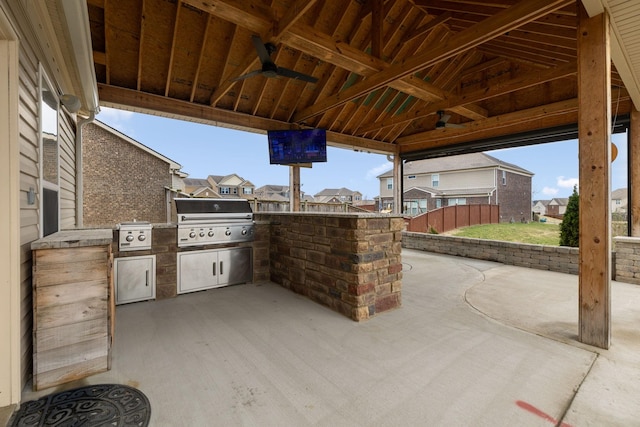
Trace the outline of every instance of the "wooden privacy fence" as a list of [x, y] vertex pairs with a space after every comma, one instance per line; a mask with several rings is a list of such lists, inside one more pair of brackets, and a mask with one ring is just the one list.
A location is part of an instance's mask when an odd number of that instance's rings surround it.
[[498, 223], [500, 218], [499, 211], [499, 205], [487, 204], [475, 204], [473, 205], [459, 205], [443, 207], [411, 218], [405, 219], [406, 226], [406, 230], [410, 232], [430, 232], [434, 230], [438, 233], [441, 233], [462, 227], [473, 225]]

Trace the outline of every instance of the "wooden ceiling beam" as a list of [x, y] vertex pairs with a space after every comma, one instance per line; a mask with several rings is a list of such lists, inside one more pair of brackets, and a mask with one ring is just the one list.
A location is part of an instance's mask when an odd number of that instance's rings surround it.
[[136, 84], [137, 90], [141, 90], [141, 85], [143, 73], [142, 67], [143, 55], [144, 48], [143, 50], [145, 36], [146, 22], [147, 5], [147, 1], [142, 0], [141, 13], [141, 21], [138, 54], [138, 67], [136, 80]]
[[[291, 123], [220, 109], [206, 105], [193, 103], [129, 89], [98, 83], [99, 100], [103, 106], [124, 107], [135, 111], [201, 123], [216, 126], [237, 128], [246, 131], [261, 132], [289, 128], [299, 128]], [[397, 154], [397, 145], [329, 131], [327, 133], [328, 144], [332, 146], [384, 154]]]
[[[242, 9], [234, 8], [234, 23], [239, 26], [246, 28], [259, 35], [265, 41], [269, 41], [275, 44], [279, 43], [282, 35], [292, 27], [303, 16], [306, 11], [314, 5], [317, 0], [311, 0], [304, 2], [298, 0], [283, 19], [281, 24], [274, 18], [270, 21], [270, 25], [266, 28], [261, 25], [253, 25], [254, 20], [252, 18], [259, 9], [247, 8]], [[219, 86], [212, 94], [210, 98], [210, 104], [215, 105], [233, 86], [237, 82], [231, 81], [234, 77], [245, 74], [257, 68], [260, 64], [257, 55], [248, 58], [244, 63], [234, 69], [234, 74], [225, 74]], [[216, 9], [211, 9], [207, 7], [202, 9], [225, 20], [229, 20], [224, 16], [220, 15]], [[203, 3], [208, 6], [209, 2], [197, 0], [184, 0], [194, 3]], [[242, 19], [243, 14], [247, 19]], [[270, 13], [263, 16], [271, 16]], [[242, 2], [231, 2], [234, 4]]]
[[206, 12], [212, 15], [235, 24], [241, 27], [246, 28], [253, 32], [263, 35], [267, 35], [271, 30], [275, 21], [271, 8], [264, 7], [263, 3], [256, 0], [237, 1], [229, 0], [183, 0], [184, 3]]
[[500, 12], [469, 28], [452, 36], [449, 40], [440, 45], [428, 50], [424, 53], [410, 57], [368, 78], [364, 81], [333, 95], [294, 115], [294, 121], [303, 122], [307, 119], [340, 105], [427, 67], [478, 46], [507, 32], [546, 15], [557, 9], [574, 3], [576, 0], [522, 0], [513, 6]]
[[382, 128], [412, 121], [419, 118], [423, 118], [435, 113], [440, 110], [449, 110], [453, 111], [456, 106], [468, 103], [475, 103], [531, 87], [539, 85], [543, 83], [564, 78], [576, 76], [578, 66], [574, 63], [566, 64], [553, 69], [538, 71], [497, 84], [457, 96], [452, 97], [406, 114], [393, 117], [378, 123], [373, 123], [358, 130], [358, 134], [364, 134]]
[[423, 37], [430, 32], [435, 28], [440, 25], [446, 23], [450, 19], [452, 15], [450, 12], [446, 12], [437, 16], [429, 22], [413, 31], [407, 36], [402, 40], [403, 44], [408, 43], [418, 38]]
[[208, 14], [207, 21], [201, 43], [199, 56], [198, 58], [198, 62], [195, 73], [192, 87], [190, 97], [190, 101], [193, 102], [194, 101], [202, 68], [205, 51], [207, 44], [207, 40], [211, 26], [212, 19], [212, 15]]
[[[416, 151], [480, 140], [510, 134], [516, 134], [536, 130], [577, 123], [578, 111], [578, 98], [570, 99], [532, 108], [516, 111], [466, 124], [464, 128], [446, 128], [429, 131], [398, 138], [396, 141], [401, 153]], [[627, 103], [630, 99], [628, 92], [623, 89], [612, 90], [612, 99], [619, 99], [618, 103]]]
[[[290, 30], [287, 34], [283, 35], [282, 42], [295, 49], [303, 51], [315, 57], [362, 76], [371, 77], [393, 66], [386, 62], [365, 53], [345, 43], [334, 41], [326, 35], [318, 32], [311, 27], [302, 24], [298, 24]], [[393, 82], [389, 86], [420, 99], [428, 101], [439, 101], [451, 95], [434, 85], [424, 81], [413, 75], [411, 75]], [[478, 106], [468, 105], [460, 109], [459, 114], [472, 119], [487, 117], [487, 111]]]
[[370, 30], [371, 38], [371, 55], [377, 58], [383, 59], [383, 51], [384, 39], [383, 35], [384, 15], [383, 16], [384, 8], [383, 0], [372, 0], [372, 13], [371, 32]]
[[165, 88], [165, 96], [169, 95], [170, 86], [171, 82], [174, 62], [175, 55], [175, 51], [177, 40], [177, 34], [179, 25], [179, 21], [182, 7], [182, 0], [178, 0], [176, 6], [176, 12], [174, 22], [174, 26], [173, 31], [171, 48], [169, 61], [167, 69], [167, 78]]
[[571, 99], [551, 104], [513, 112], [466, 124], [464, 128], [446, 128], [433, 130], [399, 138], [395, 141], [399, 144], [401, 153], [451, 145], [487, 138], [486, 132], [490, 132], [491, 137], [506, 134], [505, 129], [508, 129], [508, 133], [520, 133], [528, 130], [539, 129], [541, 121], [552, 126], [557, 124], [551, 119], [554, 117], [570, 115], [574, 124], [577, 117], [578, 98]]

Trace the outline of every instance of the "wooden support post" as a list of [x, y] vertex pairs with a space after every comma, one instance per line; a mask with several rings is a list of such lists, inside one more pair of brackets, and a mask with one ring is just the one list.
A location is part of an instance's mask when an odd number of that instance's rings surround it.
[[636, 237], [640, 237], [640, 169], [636, 166], [640, 165], [640, 112], [633, 107], [631, 114], [630, 126], [629, 130], [628, 159], [629, 168], [628, 169], [628, 177], [629, 193], [630, 197], [628, 201], [628, 208], [631, 236]]
[[290, 196], [289, 194], [290, 202], [290, 212], [300, 212], [300, 166], [296, 165], [292, 165], [290, 168]]
[[393, 158], [393, 213], [397, 214], [401, 214], [403, 211], [402, 202], [403, 204], [402, 186], [402, 182], [403, 178], [402, 173], [402, 161], [399, 155], [395, 154]]
[[579, 340], [584, 343], [602, 348], [609, 349], [611, 330], [611, 302], [610, 298], [611, 276], [611, 218], [610, 214], [611, 114], [611, 66], [609, 36], [609, 20], [606, 12], [590, 18], [580, 4], [579, 9], [578, 43], [579, 153], [580, 202], [579, 295]]

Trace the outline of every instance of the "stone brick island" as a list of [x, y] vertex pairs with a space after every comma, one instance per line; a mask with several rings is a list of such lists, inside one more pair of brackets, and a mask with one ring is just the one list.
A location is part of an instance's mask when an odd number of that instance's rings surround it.
[[401, 242], [404, 223], [402, 216], [372, 214], [310, 213], [256, 213], [255, 218], [260, 227], [270, 228], [268, 245], [270, 280], [286, 288], [303, 295], [356, 321], [361, 321], [401, 305], [402, 266], [401, 261]]

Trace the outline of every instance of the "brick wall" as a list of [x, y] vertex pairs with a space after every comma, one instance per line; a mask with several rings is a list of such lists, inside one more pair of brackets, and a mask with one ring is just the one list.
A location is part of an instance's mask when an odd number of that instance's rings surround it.
[[120, 222], [136, 220], [157, 223], [167, 222], [165, 186], [171, 186], [171, 178], [169, 164], [94, 124], [88, 124], [83, 127], [83, 168], [84, 192], [83, 215], [85, 226], [112, 226]]
[[508, 222], [512, 220], [516, 222], [527, 221], [531, 220], [531, 177], [509, 172], [506, 173], [506, 185], [502, 185], [502, 171], [497, 171], [498, 176], [497, 189], [497, 202], [500, 206], [501, 222]]
[[256, 215], [256, 221], [268, 223], [270, 228], [269, 254], [270, 258], [270, 277], [272, 281], [328, 307], [356, 321], [361, 321], [401, 305], [401, 281], [402, 277], [401, 246], [403, 219], [399, 216], [382, 216], [370, 214], [261, 213]]
[[427, 234], [423, 233], [403, 232], [402, 247], [409, 249], [414, 249], [443, 254], [499, 262], [505, 264], [537, 269], [554, 271], [563, 273], [578, 274], [579, 267], [578, 248], [548, 246], [468, 238]]

